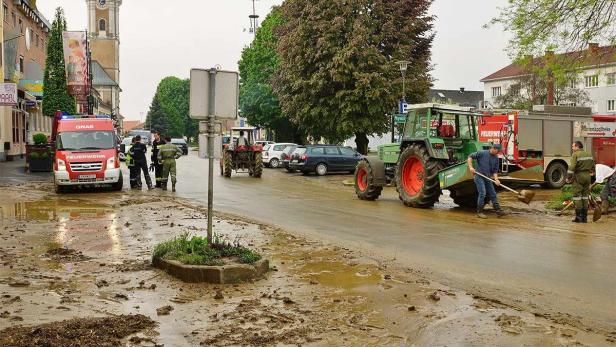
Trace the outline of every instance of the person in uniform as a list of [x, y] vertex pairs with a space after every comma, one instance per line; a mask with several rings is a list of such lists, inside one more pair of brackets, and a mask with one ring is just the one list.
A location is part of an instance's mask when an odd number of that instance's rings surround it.
[[130, 177], [130, 186], [132, 189], [136, 188], [140, 188], [142, 183], [141, 182], [139, 173], [135, 165], [131, 152], [132, 147], [136, 142], [136, 137], [131, 138], [131, 144], [126, 150], [126, 164], [129, 169]]
[[572, 149], [573, 153], [567, 174], [567, 183], [572, 183], [573, 202], [574, 200], [576, 216], [573, 222], [578, 223], [587, 223], [587, 214], [588, 214], [591, 179], [595, 167], [595, 163], [592, 155], [583, 149], [584, 147], [580, 141], [577, 141], [572, 144]]
[[163, 165], [159, 163], [158, 157], [159, 151], [160, 146], [165, 144], [165, 141], [162, 139], [159, 131], [154, 131], [154, 140], [152, 144], [152, 151], [151, 160], [152, 166], [154, 170], [157, 189], [162, 187]]
[[176, 190], [176, 184], [177, 180], [176, 175], [176, 159], [179, 159], [182, 155], [182, 150], [178, 147], [171, 143], [171, 137], [165, 137], [166, 143], [160, 146], [157, 157], [158, 163], [162, 163], [163, 171], [162, 175], [161, 184], [163, 190], [167, 190], [167, 184], [169, 176], [170, 174], [171, 178], [172, 186], [172, 191], [175, 192]]
[[141, 172], [143, 172], [148, 189], [153, 189], [151, 179], [148, 170], [146, 154], [147, 152], [147, 146], [141, 142], [141, 136], [137, 135], [135, 141], [136, 141], [131, 147], [129, 152], [131, 156], [134, 163], [137, 178], [140, 180]]

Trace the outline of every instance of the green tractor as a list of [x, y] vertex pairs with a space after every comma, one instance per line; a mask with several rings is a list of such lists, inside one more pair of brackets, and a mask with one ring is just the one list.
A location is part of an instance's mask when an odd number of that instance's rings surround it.
[[407, 206], [419, 208], [430, 208], [438, 201], [443, 189], [448, 189], [455, 203], [461, 206], [476, 206], [476, 194], [472, 174], [468, 171], [466, 161], [470, 154], [482, 149], [489, 148], [490, 144], [478, 141], [477, 121], [483, 114], [472, 112], [472, 108], [449, 105], [431, 104], [420, 104], [409, 106], [403, 132], [400, 143], [379, 146], [378, 157], [367, 157], [358, 163], [355, 174], [355, 190], [358, 197], [363, 200], [378, 200], [384, 186], [394, 183], [400, 199]]

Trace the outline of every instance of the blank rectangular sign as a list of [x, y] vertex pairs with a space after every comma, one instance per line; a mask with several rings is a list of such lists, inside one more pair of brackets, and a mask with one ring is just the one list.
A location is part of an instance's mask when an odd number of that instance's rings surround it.
[[[214, 91], [215, 95], [214, 116], [218, 119], [237, 119], [239, 99], [239, 73], [230, 71], [216, 70], [216, 75]], [[209, 116], [209, 108], [210, 76], [210, 70], [200, 69], [192, 69], [190, 83], [190, 116], [194, 119], [207, 119]]]

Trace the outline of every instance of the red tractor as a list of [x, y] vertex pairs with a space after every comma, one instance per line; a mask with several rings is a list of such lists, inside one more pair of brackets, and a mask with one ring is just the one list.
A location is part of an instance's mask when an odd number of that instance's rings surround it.
[[226, 177], [231, 177], [232, 171], [237, 171], [248, 172], [249, 176], [259, 178], [262, 176], [263, 168], [262, 154], [263, 148], [261, 144], [256, 144], [255, 139], [256, 130], [252, 127], [236, 127], [229, 130], [228, 143], [223, 143], [223, 154], [220, 163], [220, 173]]

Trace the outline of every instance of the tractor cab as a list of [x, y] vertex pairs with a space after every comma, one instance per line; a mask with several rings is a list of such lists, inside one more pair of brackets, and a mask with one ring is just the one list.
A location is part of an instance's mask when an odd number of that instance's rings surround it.
[[256, 128], [252, 127], [235, 127], [230, 129], [228, 135], [223, 136], [228, 140], [223, 145], [223, 156], [220, 162], [220, 173], [226, 177], [231, 177], [232, 171], [241, 172], [246, 172], [253, 177], [260, 178], [263, 170], [262, 153], [263, 149], [262, 145], [256, 143]]
[[466, 160], [469, 154], [483, 148], [483, 144], [478, 142], [477, 133], [477, 120], [483, 114], [472, 111], [472, 108], [451, 105], [429, 104], [411, 105], [408, 113], [400, 148], [402, 150], [412, 144], [421, 142], [426, 148], [432, 157], [444, 160], [451, 164]]

